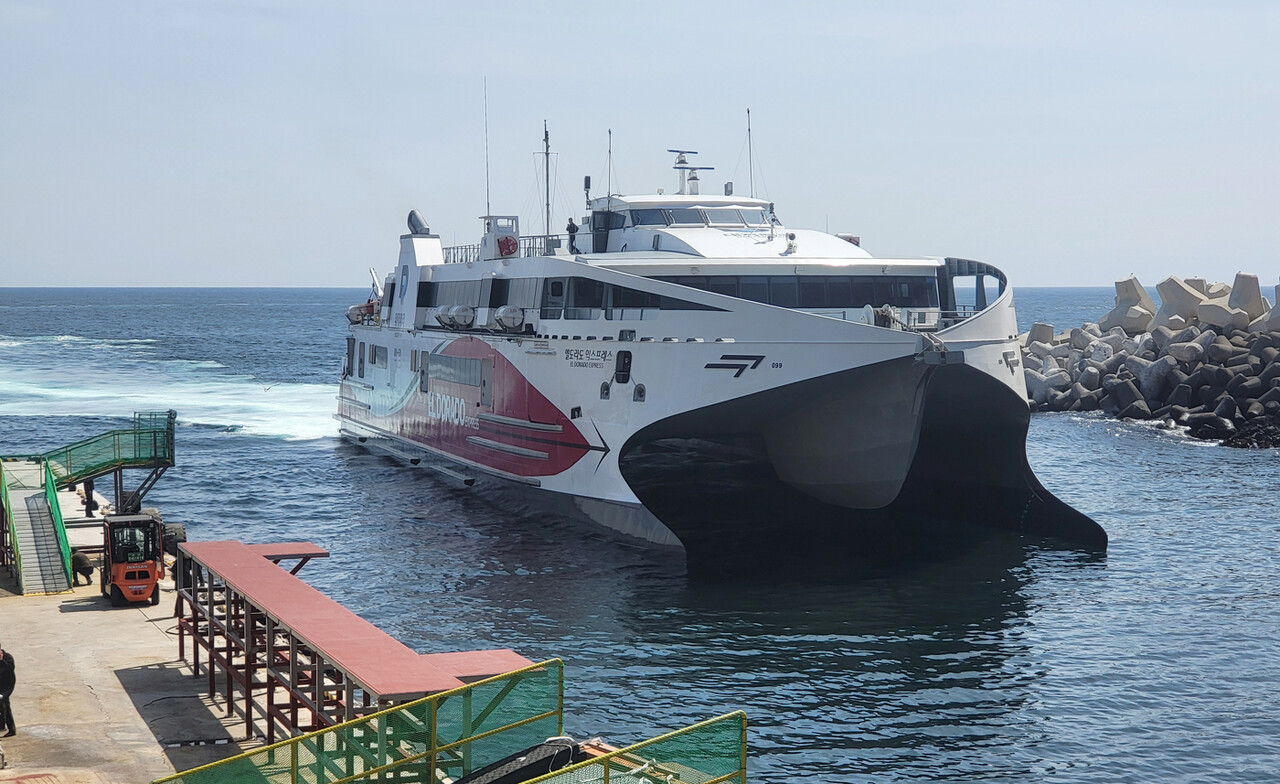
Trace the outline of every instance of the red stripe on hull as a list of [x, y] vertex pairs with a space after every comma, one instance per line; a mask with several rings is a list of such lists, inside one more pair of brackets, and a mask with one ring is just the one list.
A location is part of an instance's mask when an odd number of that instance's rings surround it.
[[[338, 416], [472, 462], [520, 476], [550, 476], [568, 469], [590, 451], [602, 449], [591, 445], [570, 419], [535, 388], [516, 367], [484, 340], [468, 337], [452, 341], [438, 354], [493, 362], [488, 404], [482, 404], [482, 387], [432, 378], [428, 392], [422, 392], [415, 373], [410, 380], [414, 388], [400, 408], [380, 416], [377, 412], [399, 401], [406, 388], [368, 390], [343, 383]], [[480, 418], [483, 413], [514, 420], [514, 422], [485, 421]], [[348, 402], [348, 398], [369, 403], [370, 409]], [[520, 421], [545, 427], [521, 427]]]

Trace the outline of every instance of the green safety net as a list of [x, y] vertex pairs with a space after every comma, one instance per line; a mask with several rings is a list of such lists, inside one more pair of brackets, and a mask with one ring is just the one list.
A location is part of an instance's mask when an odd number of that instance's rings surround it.
[[680, 782], [695, 784], [711, 784], [728, 781], [746, 784], [746, 715], [738, 711], [666, 734], [531, 780], [528, 782], [553, 782], [557, 784], [587, 784], [595, 782], [618, 784], [676, 784]]
[[182, 782], [186, 784], [300, 784], [338, 784], [357, 781], [440, 782], [443, 776], [453, 779], [562, 733], [563, 703], [562, 662], [551, 660], [279, 743], [154, 782]]
[[174, 465], [174, 427], [176, 413], [171, 411], [135, 413], [132, 427], [113, 430], [46, 453], [42, 456], [49, 462], [58, 485], [62, 486], [99, 475], [116, 468], [141, 467], [170, 467]]

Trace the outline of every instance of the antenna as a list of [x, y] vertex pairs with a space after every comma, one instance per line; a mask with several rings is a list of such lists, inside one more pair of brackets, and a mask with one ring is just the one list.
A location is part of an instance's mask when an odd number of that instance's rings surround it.
[[549, 173], [549, 157], [550, 153], [549, 140], [549, 134], [546, 121], [544, 118], [544, 163], [545, 209], [545, 227], [544, 234], [549, 238], [551, 233], [550, 230], [550, 196]]
[[687, 155], [696, 155], [698, 151], [675, 149], [668, 149], [668, 153], [675, 153], [677, 157], [673, 168], [680, 172], [680, 178], [679, 195], [698, 195], [698, 177], [697, 172], [703, 170], [713, 170], [715, 167], [690, 165], [687, 161]]
[[752, 136], [750, 114], [750, 110], [748, 107], [746, 111], [747, 117], [747, 137], [748, 145], [749, 167], [750, 197], [755, 199], [754, 182], [753, 155]]
[[[608, 198], [612, 196], [611, 184], [612, 162], [612, 133], [611, 128], [608, 131], [608, 144], [607, 167], [606, 174], [607, 178], [606, 197]], [[606, 204], [606, 209], [609, 209], [610, 204]]]
[[489, 160], [488, 122], [487, 117], [487, 77], [483, 79], [484, 93], [484, 122], [485, 144], [485, 162], [486, 184], [486, 215], [491, 215], [492, 213], [490, 206], [490, 183]]

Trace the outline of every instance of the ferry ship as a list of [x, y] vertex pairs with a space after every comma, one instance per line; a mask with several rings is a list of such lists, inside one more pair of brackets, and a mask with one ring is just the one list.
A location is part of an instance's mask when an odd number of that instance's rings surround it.
[[529, 494], [558, 514], [592, 522], [655, 546], [683, 549], [690, 574], [734, 573], [773, 565], [806, 571], [816, 560], [874, 561], [939, 542], [971, 542], [987, 529], [1005, 529], [1096, 550], [1107, 546], [1104, 529], [1045, 490], [1027, 463], [1025, 444], [1030, 415], [1020, 358], [1012, 291], [1003, 272], [985, 263], [957, 258], [872, 256], [853, 236], [787, 227], [770, 201], [752, 197], [700, 193], [700, 167], [688, 163], [692, 151], [675, 151], [679, 188], [670, 194], [592, 196], [586, 179], [587, 214], [558, 234], [523, 234], [516, 215], [485, 215], [479, 244], [446, 248], [418, 211], [410, 211], [395, 270], [375, 282], [369, 302], [352, 305], [336, 415], [343, 437], [427, 467], [469, 486]]

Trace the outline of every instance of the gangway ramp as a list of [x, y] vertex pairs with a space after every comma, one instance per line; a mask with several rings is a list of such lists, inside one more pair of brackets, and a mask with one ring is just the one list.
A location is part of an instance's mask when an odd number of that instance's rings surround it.
[[18, 581], [19, 592], [25, 595], [53, 594], [70, 591], [70, 553], [49, 466], [42, 458], [0, 461], [0, 483], [4, 512], [3, 550], [5, 554], [4, 561]]

